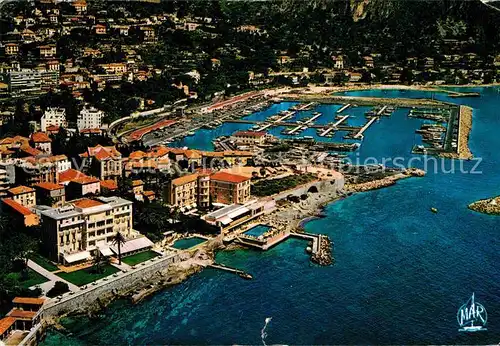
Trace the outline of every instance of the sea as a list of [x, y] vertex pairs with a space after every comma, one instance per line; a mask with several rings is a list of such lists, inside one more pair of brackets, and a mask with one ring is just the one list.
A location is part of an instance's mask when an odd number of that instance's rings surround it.
[[[305, 228], [307, 232], [328, 234], [334, 243], [335, 265], [322, 268], [311, 263], [304, 241], [291, 239], [265, 252], [250, 250], [221, 251], [216, 256], [217, 262], [245, 270], [253, 275], [254, 280], [244, 280], [230, 273], [207, 269], [176, 286], [165, 290], [136, 305], [123, 301], [115, 301], [96, 318], [80, 317], [63, 318], [64, 332], [50, 330], [42, 345], [250, 344], [497, 344], [500, 340], [500, 218], [473, 212], [466, 207], [471, 201], [500, 195], [500, 116], [498, 112], [500, 97], [498, 88], [471, 88], [481, 93], [481, 97], [451, 98], [444, 93], [403, 90], [375, 90], [346, 92], [353, 96], [431, 98], [468, 105], [474, 109], [470, 148], [477, 159], [463, 162], [447, 160], [429, 165], [419, 156], [411, 154], [412, 146], [422, 143], [415, 131], [423, 121], [407, 118], [408, 109], [399, 109], [391, 116], [373, 124], [366, 132], [362, 145], [349, 159], [361, 161], [400, 157], [413, 166], [428, 168], [426, 177], [402, 180], [387, 188], [353, 195], [325, 206], [324, 217], [307, 222]], [[458, 332], [457, 311], [473, 294], [488, 312], [487, 331], [473, 333]], [[201, 130], [176, 145], [207, 150], [212, 149], [211, 138], [249, 127], [241, 124], [226, 124], [215, 130]], [[285, 102], [249, 116], [256, 119], [263, 119], [294, 104]], [[364, 124], [364, 107], [347, 109], [343, 114], [352, 114], [349, 124]], [[326, 114], [320, 121], [331, 122], [339, 105], [321, 105], [315, 110]], [[273, 134], [280, 135], [280, 129], [272, 129]]]

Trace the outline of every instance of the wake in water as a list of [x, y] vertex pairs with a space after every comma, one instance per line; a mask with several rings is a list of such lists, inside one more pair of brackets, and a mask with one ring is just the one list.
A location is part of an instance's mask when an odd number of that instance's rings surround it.
[[266, 329], [268, 325], [272, 319], [272, 317], [267, 317], [265, 320], [265, 324], [261, 331], [261, 339], [264, 346], [268, 346], [267, 345], [265, 341], [265, 340], [267, 336]]

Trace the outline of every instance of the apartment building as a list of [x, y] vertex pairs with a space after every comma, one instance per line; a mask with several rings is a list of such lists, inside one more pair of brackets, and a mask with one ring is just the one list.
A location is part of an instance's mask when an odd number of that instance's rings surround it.
[[91, 174], [100, 178], [100, 180], [112, 180], [117, 181], [118, 178], [122, 176], [122, 154], [113, 146], [104, 147], [104, 146], [99, 145], [95, 147], [89, 147], [86, 152], [80, 155], [81, 159], [87, 160], [86, 165]]
[[34, 148], [40, 150], [45, 153], [50, 155], [52, 152], [52, 141], [45, 132], [36, 132], [31, 135], [31, 141], [30, 141]]
[[11, 186], [11, 184], [14, 180], [14, 166], [11, 164], [7, 162], [12, 160], [9, 160], [11, 159], [7, 160], [2, 160], [0, 163], [0, 198], [3, 197], [7, 196], [7, 191]]
[[225, 204], [244, 203], [250, 199], [250, 179], [245, 177], [229, 173], [221, 172], [213, 174], [208, 171], [199, 171], [201, 172], [191, 174], [174, 179], [167, 184], [165, 193], [167, 204], [181, 208], [202, 207], [207, 207], [212, 203], [221, 203]]
[[219, 203], [230, 204], [242, 204], [246, 202], [250, 199], [250, 178], [224, 172], [218, 172], [210, 176], [210, 194], [213, 200]]
[[88, 108], [84, 107], [78, 116], [77, 123], [78, 130], [81, 131], [85, 129], [100, 129], [102, 125], [102, 119], [104, 116], [104, 112], [93, 107]]
[[38, 183], [45, 182], [56, 182], [57, 174], [57, 167], [56, 163], [51, 160], [51, 157], [44, 157], [38, 158], [32, 157], [28, 157], [17, 161], [15, 165], [15, 175], [16, 183], [19, 183], [31, 186]]
[[51, 207], [57, 207], [61, 206], [65, 203], [66, 197], [65, 191], [65, 187], [62, 185], [54, 183], [47, 182], [45, 183], [39, 183], [34, 185], [35, 191], [36, 189], [37, 204], [45, 205], [49, 203]]
[[19, 45], [16, 43], [6, 43], [4, 47], [5, 55], [11, 56], [13, 55], [17, 55], [19, 51]]
[[127, 240], [140, 236], [131, 229], [133, 224], [132, 213], [132, 202], [119, 197], [112, 197], [106, 198], [102, 197], [94, 199], [85, 198], [69, 202], [61, 208], [48, 208], [39, 207], [38, 212], [41, 218], [42, 227], [41, 238], [43, 251], [48, 258], [59, 263], [72, 264], [86, 260], [100, 251], [103, 255], [108, 256], [112, 254], [110, 248], [114, 235], [119, 231]]
[[44, 113], [41, 119], [41, 128], [40, 128], [42, 132], [46, 132], [48, 127], [50, 126], [67, 127], [66, 114], [66, 110], [63, 108], [49, 107]]
[[36, 194], [35, 189], [25, 186], [21, 185], [7, 190], [7, 195], [14, 201], [25, 207], [31, 207], [36, 205]]
[[41, 58], [53, 58], [55, 55], [56, 57], [57, 49], [55, 44], [51, 44], [49, 45], [44, 45], [39, 47], [39, 53]]
[[200, 175], [196, 174], [191, 174], [171, 180], [167, 185], [166, 196], [166, 201], [169, 205], [178, 207], [183, 208], [187, 207], [196, 206], [198, 198], [198, 176]]
[[124, 63], [109, 63], [107, 64], [100, 64], [99, 67], [100, 67], [108, 74], [123, 74], [127, 72], [127, 65]]
[[40, 93], [41, 91], [41, 71], [33, 69], [21, 69], [19, 70], [12, 70], [4, 74], [4, 80], [8, 86], [8, 89], [12, 96], [24, 96], [24, 95]]

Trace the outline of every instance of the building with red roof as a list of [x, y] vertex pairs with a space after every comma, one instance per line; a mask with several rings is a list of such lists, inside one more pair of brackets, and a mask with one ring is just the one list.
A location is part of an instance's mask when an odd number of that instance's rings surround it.
[[3, 212], [10, 214], [15, 220], [21, 223], [27, 227], [34, 226], [39, 224], [39, 219], [37, 215], [33, 213], [30, 209], [24, 206], [10, 198], [2, 198], [2, 208]]
[[210, 194], [213, 200], [219, 203], [230, 204], [242, 204], [246, 202], [250, 199], [250, 178], [225, 172], [218, 172], [210, 176]]
[[238, 131], [234, 133], [233, 133], [231, 137], [231, 138], [234, 142], [238, 144], [253, 145], [263, 145], [268, 137], [268, 136], [267, 132], [263, 131], [258, 132], [256, 131]]
[[100, 180], [112, 180], [117, 181], [118, 178], [122, 176], [122, 154], [113, 146], [103, 146], [99, 145], [95, 147], [89, 147], [85, 153], [80, 154], [81, 157], [88, 162], [84, 163], [92, 174], [100, 178]]
[[52, 141], [46, 133], [42, 132], [36, 132], [31, 135], [31, 139], [30, 141], [34, 148], [35, 148], [45, 153], [50, 155], [52, 152]]
[[16, 202], [26, 207], [31, 207], [36, 205], [36, 193], [34, 188], [29, 187], [20, 185], [22, 186], [13, 187], [7, 190], [7, 195], [11, 198]]
[[63, 205], [66, 199], [65, 189], [64, 185], [54, 183], [50, 182], [43, 182], [34, 185], [37, 195], [38, 204], [44, 205], [48, 205], [53, 207], [57, 207]]
[[167, 204], [181, 208], [202, 207], [209, 207], [210, 202], [227, 204], [240, 203], [246, 203], [250, 198], [250, 178], [229, 173], [223, 172], [219, 172], [212, 174], [210, 170], [200, 170], [199, 172], [182, 176], [172, 180], [168, 183], [165, 191]]

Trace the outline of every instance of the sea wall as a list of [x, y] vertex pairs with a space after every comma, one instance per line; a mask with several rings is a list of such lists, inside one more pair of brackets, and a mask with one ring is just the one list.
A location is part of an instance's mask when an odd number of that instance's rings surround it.
[[423, 108], [428, 107], [434, 108], [435, 107], [447, 107], [451, 106], [447, 103], [435, 100], [425, 99], [392, 98], [365, 97], [347, 96], [339, 96], [316, 94], [285, 94], [280, 96], [283, 98], [290, 101], [309, 102], [329, 103], [334, 104], [345, 104], [349, 103], [364, 106], [386, 105], [402, 107], [419, 107]]
[[273, 196], [274, 201], [278, 201], [284, 199], [291, 195], [299, 197], [304, 194], [307, 194], [308, 190], [312, 187], [316, 187], [319, 192], [332, 191], [341, 191], [344, 187], [344, 177], [333, 180], [325, 180], [317, 181], [305, 184], [293, 189], [287, 190], [279, 193]]
[[54, 299], [44, 305], [41, 315], [43, 319], [55, 317], [63, 314], [75, 311], [84, 311], [93, 307], [97, 303], [103, 303], [110, 300], [113, 296], [127, 293], [146, 281], [157, 272], [166, 269], [170, 264], [178, 262], [180, 258], [178, 254], [172, 255], [161, 257], [153, 261], [144, 262], [144, 264], [139, 264], [136, 269], [132, 269], [125, 273], [121, 272], [97, 281], [93, 284], [89, 284], [87, 288], [72, 294], [66, 293], [61, 300]]

